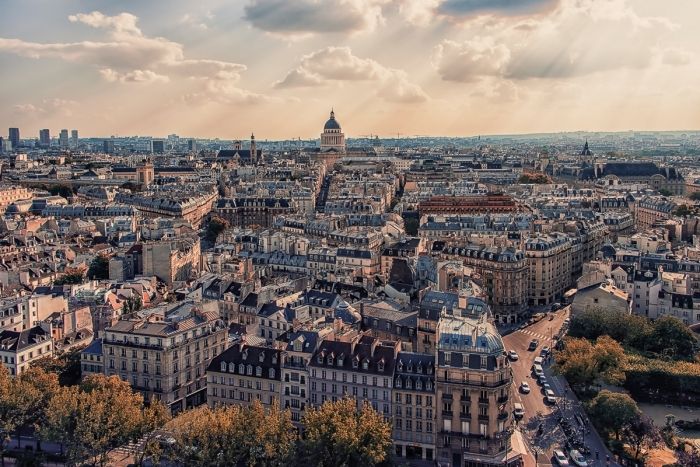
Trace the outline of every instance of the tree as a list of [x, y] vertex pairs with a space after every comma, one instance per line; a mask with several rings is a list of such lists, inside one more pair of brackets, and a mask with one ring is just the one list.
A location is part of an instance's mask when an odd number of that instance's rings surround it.
[[54, 283], [56, 285], [81, 284], [84, 278], [84, 270], [76, 268], [66, 268], [63, 275], [55, 280]]
[[406, 232], [406, 234], [412, 236], [416, 236], [418, 233], [419, 224], [419, 220], [415, 218], [411, 217], [410, 217], [404, 220], [404, 228]]
[[90, 279], [109, 279], [109, 259], [106, 255], [98, 254], [91, 263], [87, 274]]
[[665, 316], [655, 321], [653, 325], [653, 329], [647, 341], [647, 349], [674, 359], [692, 360], [696, 352], [697, 341], [693, 333], [682, 321], [675, 317], [669, 316]]
[[176, 458], [187, 465], [198, 466], [225, 466], [229, 465], [266, 466], [272, 467], [289, 465], [293, 460], [296, 437], [296, 433], [288, 411], [281, 411], [276, 403], [267, 412], [257, 399], [250, 407], [228, 406], [214, 408], [202, 407], [184, 413], [172, 420], [168, 427], [174, 438], [173, 452]]
[[[23, 408], [26, 414], [23, 421], [24, 427], [33, 429], [39, 435], [41, 428], [47, 420], [50, 403], [51, 399], [55, 396], [59, 389], [59, 379], [57, 373], [47, 372], [43, 368], [32, 365], [21, 374], [16, 381], [19, 386], [19, 390], [25, 394], [25, 404]], [[39, 448], [39, 443], [41, 436], [37, 436], [37, 451]]]
[[608, 336], [602, 336], [597, 339], [593, 349], [593, 358], [595, 362], [597, 374], [607, 383], [618, 385], [624, 383], [625, 379], [624, 364], [626, 360], [626, 356], [623, 348], [619, 343]]
[[66, 448], [67, 464], [74, 465], [86, 462], [103, 466], [107, 461], [108, 452], [129, 442], [138, 440], [150, 426], [144, 423], [144, 401], [141, 395], [132, 391], [128, 383], [115, 376], [89, 375], [80, 386], [63, 387], [51, 398], [47, 413], [47, 420], [42, 429], [43, 435], [48, 439], [63, 443]]
[[77, 385], [80, 381], [81, 366], [80, 359], [81, 348], [65, 352], [56, 357], [49, 356], [36, 360], [30, 364], [32, 368], [41, 368], [44, 372], [56, 374], [58, 378], [58, 383], [63, 386]]
[[688, 197], [692, 200], [695, 201], [700, 201], [700, 191], [696, 192], [691, 193]]
[[152, 400], [148, 406], [143, 411], [139, 432], [144, 433], [142, 449], [136, 451], [134, 460], [137, 467], [142, 467], [146, 459], [150, 459], [153, 465], [158, 465], [162, 453], [162, 449], [158, 438], [158, 434], [157, 430], [165, 425], [171, 419], [171, 413], [169, 408], [159, 401]]
[[308, 409], [304, 416], [305, 437], [301, 443], [302, 456], [300, 460], [304, 463], [310, 463], [319, 467], [344, 466], [371, 466], [379, 464], [389, 458], [391, 446], [391, 425], [365, 401], [358, 412], [355, 399], [344, 398], [336, 402], [327, 401], [321, 407]]
[[695, 209], [684, 204], [679, 206], [672, 212], [676, 216], [685, 217], [690, 215], [694, 215]]
[[554, 368], [556, 372], [564, 376], [571, 385], [586, 388], [593, 384], [598, 375], [596, 363], [593, 357], [594, 348], [590, 341], [585, 339], [569, 338], [565, 338], [565, 346], [563, 350], [555, 352], [555, 357], [556, 363]]
[[641, 413], [635, 401], [628, 394], [612, 392], [607, 390], [603, 390], [590, 402], [590, 414], [595, 424], [603, 431], [614, 434], [616, 439], [619, 440], [623, 427], [631, 423], [640, 417]]
[[212, 216], [207, 226], [205, 237], [208, 241], [215, 242], [219, 234], [229, 227], [229, 223], [224, 219], [220, 217], [216, 216]]
[[662, 441], [661, 433], [650, 418], [642, 415], [628, 423], [622, 429], [622, 440], [634, 449], [634, 460], [640, 460], [640, 454], [644, 448], [653, 448], [658, 446]]
[[672, 196], [673, 194], [671, 191], [665, 188], [662, 188], [658, 190], [661, 195], [664, 196], [669, 197], [667, 196]]

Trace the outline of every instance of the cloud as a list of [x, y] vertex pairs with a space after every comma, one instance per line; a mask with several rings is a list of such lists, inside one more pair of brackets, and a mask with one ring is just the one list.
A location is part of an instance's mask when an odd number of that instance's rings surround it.
[[692, 59], [692, 55], [688, 52], [684, 50], [676, 48], [666, 48], [661, 53], [662, 63], [667, 65], [678, 66], [686, 65], [690, 63]]
[[433, 62], [436, 66], [441, 77], [447, 81], [455, 81], [468, 82], [485, 75], [499, 75], [503, 73], [510, 60], [510, 49], [502, 44], [495, 44], [490, 39], [476, 38], [461, 43], [447, 40], [436, 46], [433, 57]]
[[658, 53], [657, 42], [675, 27], [664, 19], [638, 16], [631, 8], [626, 0], [562, 0], [556, 9], [546, 15], [522, 20], [514, 18], [501, 18], [489, 20], [494, 24], [483, 25], [477, 19], [466, 25], [474, 36], [461, 42], [446, 40], [434, 48], [432, 62], [443, 80], [449, 81], [470, 82], [481, 77], [492, 76], [515, 80], [534, 78], [566, 78], [625, 68], [640, 69], [651, 66], [655, 63], [654, 56]]
[[[226, 61], [203, 59], [190, 59], [185, 57], [182, 44], [160, 37], [150, 37], [144, 34], [138, 26], [138, 17], [128, 13], [122, 13], [115, 16], [108, 16], [96, 11], [88, 14], [79, 14], [68, 16], [71, 22], [84, 24], [107, 32], [107, 41], [83, 41], [63, 43], [40, 43], [14, 39], [0, 38], [0, 50], [35, 59], [46, 58], [57, 58], [68, 62], [92, 65], [101, 70], [108, 69], [119, 74], [118, 81], [142, 82], [147, 81], [162, 80], [172, 75], [206, 77], [210, 79], [235, 80], [239, 78], [240, 73], [246, 69], [244, 65]], [[110, 78], [112, 74], [100, 71], [105, 78]]]
[[125, 73], [121, 73], [109, 68], [98, 70], [104, 79], [110, 82], [114, 82], [118, 81], [122, 83], [143, 83], [147, 84], [159, 82], [161, 83], [165, 83], [169, 82], [169, 78], [166, 76], [158, 74], [150, 70], [133, 70]]
[[326, 47], [302, 57], [300, 65], [292, 70], [281, 80], [273, 84], [276, 89], [321, 86], [330, 81], [374, 81], [379, 83], [377, 94], [388, 100], [400, 102], [417, 102], [427, 100], [428, 96], [418, 85], [410, 82], [406, 71], [386, 67], [371, 59], [361, 58], [354, 55], [349, 47]]
[[204, 31], [208, 30], [209, 28], [208, 22], [214, 19], [214, 15], [209, 10], [203, 15], [199, 16], [188, 13], [184, 14], [179, 21], [179, 25], [180, 24], [188, 26]]
[[27, 116], [35, 115], [44, 115], [57, 112], [65, 116], [71, 116], [73, 109], [77, 104], [77, 102], [72, 100], [59, 98], [47, 98], [49, 99], [44, 99], [39, 103], [22, 103], [13, 105], [12, 107], [15, 113]]
[[384, 22], [381, 5], [386, 2], [382, 0], [337, 0], [333, 1], [321, 0], [252, 0], [244, 7], [245, 17], [255, 28], [276, 34], [293, 36], [322, 33], [353, 33], [361, 31], [373, 30], [378, 25]]

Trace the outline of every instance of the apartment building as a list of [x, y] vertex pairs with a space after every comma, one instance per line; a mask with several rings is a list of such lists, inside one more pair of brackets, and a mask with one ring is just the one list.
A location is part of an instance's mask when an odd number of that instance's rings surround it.
[[500, 335], [491, 321], [489, 311], [485, 310], [480, 314], [442, 316], [438, 327], [436, 357], [436, 428], [439, 432], [436, 442], [437, 461], [455, 466], [475, 467], [516, 466], [521, 462], [520, 455], [511, 452], [510, 440], [512, 419], [508, 402], [510, 388], [512, 384], [512, 373]]
[[204, 403], [206, 398], [206, 369], [213, 358], [227, 348], [227, 328], [216, 312], [204, 312], [196, 308], [186, 313], [175, 312], [164, 316], [155, 313], [143, 318], [122, 320], [104, 330], [103, 347], [104, 370], [106, 375], [116, 375], [131, 383], [132, 388], [143, 393], [146, 399], [154, 398], [162, 401], [175, 413]]
[[395, 342], [384, 342], [367, 335], [359, 335], [345, 341], [323, 340], [309, 363], [311, 405], [319, 406], [328, 400], [335, 401], [346, 396], [355, 398], [359, 408], [363, 401], [369, 402], [375, 410], [387, 417], [391, 417], [391, 394], [395, 363], [400, 345]]
[[52, 356], [54, 351], [54, 345], [51, 335], [50, 325], [41, 322], [39, 325], [19, 331], [4, 330], [0, 332], [0, 361], [8, 370], [11, 376], [20, 374], [28, 368], [31, 363], [42, 358]]
[[550, 305], [558, 301], [563, 294], [571, 285], [572, 255], [571, 257], [572, 244], [568, 236], [557, 232], [549, 234], [541, 234], [535, 237], [529, 238], [525, 241], [525, 255], [528, 263], [530, 280], [528, 298], [528, 304], [532, 306]]
[[393, 416], [393, 438], [396, 456], [408, 460], [415, 459], [434, 460], [435, 438], [435, 355], [401, 352], [397, 356], [394, 379]]
[[249, 406], [257, 399], [266, 408], [271, 408], [274, 403], [279, 401], [281, 382], [281, 350], [249, 345], [244, 342], [235, 344], [213, 359], [207, 369], [207, 402], [210, 407], [221, 405], [236, 405]]
[[638, 231], [643, 231], [652, 228], [655, 223], [671, 218], [677, 206], [674, 202], [664, 197], [650, 197], [646, 196], [637, 202], [635, 208], [635, 222]]

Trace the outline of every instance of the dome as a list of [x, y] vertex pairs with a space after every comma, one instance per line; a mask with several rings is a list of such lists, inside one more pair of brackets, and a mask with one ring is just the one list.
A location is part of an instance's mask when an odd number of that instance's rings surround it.
[[338, 122], [335, 118], [333, 110], [332, 112], [331, 110], [330, 117], [327, 121], [324, 126], [324, 130], [340, 130], [341, 128]]

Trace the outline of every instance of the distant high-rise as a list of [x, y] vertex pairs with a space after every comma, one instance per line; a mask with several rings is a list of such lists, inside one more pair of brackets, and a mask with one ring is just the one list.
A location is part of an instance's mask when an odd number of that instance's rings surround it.
[[162, 140], [155, 140], [155, 139], [151, 141], [151, 152], [153, 153], [157, 153], [161, 154], [165, 152], [165, 142]]
[[63, 128], [60, 132], [59, 139], [59, 145], [61, 149], [65, 149], [68, 148], [69, 144], [68, 135], [68, 130]]
[[197, 151], [197, 143], [195, 139], [189, 139], [188, 142], [188, 151], [193, 152]]
[[109, 154], [113, 154], [115, 151], [114, 141], [113, 139], [103, 140], [103, 152]]
[[19, 128], [9, 128], [9, 138], [8, 138], [12, 146], [12, 149], [15, 149], [19, 147], [20, 137], [20, 132]]
[[75, 129], [71, 131], [71, 147], [76, 148], [78, 147], [79, 141], [78, 130], [75, 130]]
[[5, 144], [4, 138], [0, 136], [0, 154], [4, 153], [4, 142]]
[[39, 143], [41, 147], [43, 147], [47, 148], [51, 145], [50, 130], [48, 129], [41, 129], [39, 133]]

